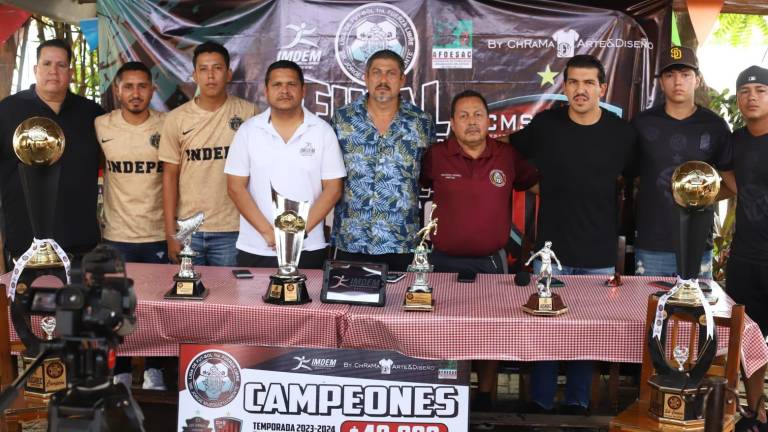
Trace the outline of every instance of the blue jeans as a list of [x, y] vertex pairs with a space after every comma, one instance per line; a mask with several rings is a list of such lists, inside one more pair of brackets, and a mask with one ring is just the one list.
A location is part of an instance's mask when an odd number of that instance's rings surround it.
[[103, 243], [116, 249], [123, 254], [125, 262], [147, 263], [164, 264], [169, 262], [167, 255], [167, 245], [165, 241], [138, 243], [117, 242], [106, 240]]
[[[578, 405], [585, 408], [589, 407], [592, 378], [592, 372], [595, 366], [593, 361], [568, 361], [566, 365], [566, 387], [564, 405]], [[558, 361], [541, 361], [533, 363], [531, 373], [531, 394], [532, 400], [543, 408], [548, 410], [554, 408], [554, 400], [557, 388]], [[564, 266], [559, 270], [554, 262], [552, 268], [553, 275], [600, 275], [613, 276], [616, 267], [592, 268], [587, 268]], [[538, 273], [541, 267], [541, 262], [537, 259], [534, 263], [534, 272]]]
[[236, 266], [236, 259], [237, 255], [236, 242], [238, 236], [238, 232], [195, 232], [192, 237], [191, 248], [199, 254], [193, 260], [193, 265], [228, 266]]
[[[635, 249], [635, 274], [639, 276], [660, 276], [664, 277], [677, 275], [676, 252], [655, 251], [643, 249]], [[712, 264], [713, 254], [712, 250], [705, 250], [702, 256], [701, 263], [700, 278], [712, 279]]]

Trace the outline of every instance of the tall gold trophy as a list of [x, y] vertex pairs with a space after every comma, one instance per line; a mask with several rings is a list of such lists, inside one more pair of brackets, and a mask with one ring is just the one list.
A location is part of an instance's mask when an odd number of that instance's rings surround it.
[[[648, 347], [655, 371], [649, 380], [651, 395], [649, 414], [661, 422], [676, 425], [683, 428], [701, 428], [703, 424], [703, 401], [695, 397], [697, 388], [713, 361], [717, 348], [717, 343], [713, 315], [710, 305], [711, 299], [706, 298], [699, 286], [698, 279], [702, 254], [706, 246], [706, 238], [710, 235], [711, 213], [704, 210], [714, 203], [719, 191], [721, 179], [714, 168], [704, 162], [692, 161], [681, 165], [674, 171], [671, 181], [673, 197], [680, 209], [680, 230], [677, 257], [678, 280], [675, 286], [668, 292], [660, 296], [653, 325], [648, 334]], [[690, 352], [686, 345], [673, 346], [671, 356], [675, 363], [667, 359], [666, 346], [667, 319], [673, 315], [686, 316], [697, 326], [699, 335], [696, 358], [689, 361]]]
[[[53, 240], [53, 235], [61, 167], [57, 162], [64, 152], [65, 140], [63, 131], [53, 120], [43, 117], [32, 117], [25, 120], [16, 128], [13, 138], [13, 149], [20, 162], [18, 169], [34, 237], [31, 247], [15, 261], [8, 294], [12, 300], [15, 296], [16, 291], [23, 294], [37, 278], [46, 275], [58, 277], [65, 285], [70, 282], [69, 273], [70, 261], [63, 249]], [[55, 392], [66, 388], [66, 367], [59, 357], [49, 357], [31, 376], [25, 387], [25, 394], [47, 398]], [[28, 347], [21, 357], [22, 364], [29, 364], [38, 355], [39, 346]], [[55, 317], [45, 317], [41, 323], [42, 328], [51, 340], [55, 325]], [[11, 313], [17, 313], [13, 307]]]
[[265, 302], [273, 304], [303, 304], [311, 301], [306, 286], [306, 275], [300, 273], [298, 267], [304, 239], [310, 206], [310, 201], [294, 201], [283, 196], [273, 189], [271, 190], [274, 212], [276, 216], [274, 222], [275, 246], [278, 263], [278, 272], [270, 276], [270, 282], [266, 294], [262, 297]]

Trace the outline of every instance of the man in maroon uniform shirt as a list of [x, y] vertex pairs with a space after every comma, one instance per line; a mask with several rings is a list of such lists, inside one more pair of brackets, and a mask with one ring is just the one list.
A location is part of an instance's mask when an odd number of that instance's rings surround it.
[[[449, 140], [431, 145], [422, 161], [421, 186], [433, 188], [433, 201], [437, 206], [433, 217], [439, 218], [439, 229], [432, 235], [433, 247], [430, 259], [437, 272], [484, 273], [503, 273], [505, 257], [503, 249], [508, 240], [512, 221], [512, 190], [527, 190], [537, 186], [538, 172], [511, 146], [488, 137], [489, 120], [487, 102], [479, 92], [467, 90], [456, 95], [452, 100], [450, 125], [453, 133]], [[479, 393], [475, 402], [478, 409], [488, 408], [490, 404], [490, 393], [495, 382], [497, 361], [482, 361], [477, 363], [479, 382]]]

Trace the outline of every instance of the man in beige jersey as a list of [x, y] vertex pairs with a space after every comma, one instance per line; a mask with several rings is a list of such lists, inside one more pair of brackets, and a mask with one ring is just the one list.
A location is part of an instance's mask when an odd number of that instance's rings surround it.
[[[154, 91], [149, 69], [142, 62], [128, 62], [119, 69], [115, 77], [114, 90], [120, 104], [120, 108], [96, 118], [95, 125], [97, 136], [105, 157], [104, 192], [103, 237], [106, 243], [120, 251], [127, 262], [155, 263], [167, 263], [166, 246], [163, 223], [162, 198], [162, 179], [163, 163], [158, 160], [158, 147], [165, 114], [148, 108]], [[144, 389], [165, 390], [161, 359], [151, 357], [146, 359], [143, 384]], [[132, 380], [130, 357], [118, 357], [114, 371], [114, 380], [130, 389]]]
[[169, 258], [176, 263], [180, 245], [174, 238], [177, 218], [187, 218], [199, 211], [205, 212], [205, 221], [200, 230], [192, 236], [192, 248], [200, 254], [193, 260], [196, 265], [234, 266], [237, 254], [236, 243], [239, 226], [239, 213], [227, 193], [227, 186], [224, 168], [229, 148], [235, 133], [242, 123], [257, 113], [256, 105], [226, 93], [226, 86], [233, 76], [229, 66], [229, 53], [222, 45], [212, 42], [205, 42], [195, 48], [193, 59], [194, 70], [193, 77], [199, 88], [199, 96], [168, 113], [161, 136], [159, 159], [164, 162], [163, 185], [164, 224]]

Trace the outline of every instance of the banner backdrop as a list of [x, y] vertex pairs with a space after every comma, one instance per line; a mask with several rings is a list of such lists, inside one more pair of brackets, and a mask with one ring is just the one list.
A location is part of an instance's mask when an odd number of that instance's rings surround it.
[[325, 432], [457, 432], [468, 431], [469, 399], [469, 361], [414, 359], [395, 352], [331, 349], [253, 347], [230, 345], [196, 345], [182, 344], [180, 348], [178, 430], [184, 432], [235, 432], [258, 431]]
[[193, 97], [197, 88], [191, 78], [193, 48], [202, 41], [213, 40], [225, 45], [232, 54], [233, 80], [229, 91], [265, 107], [262, 82], [267, 65], [278, 59], [291, 59], [303, 67], [308, 82], [305, 106], [328, 120], [336, 109], [364, 93], [364, 62], [371, 53], [386, 47], [400, 53], [407, 63], [407, 83], [401, 94], [434, 116], [440, 136], [447, 135], [451, 95], [470, 87], [483, 93], [494, 108], [494, 135], [507, 134], [524, 126], [535, 113], [562, 98], [562, 71], [567, 59], [575, 54], [594, 54], [605, 64], [608, 77], [606, 102], [625, 117], [653, 103], [655, 91], [653, 75], [657, 49], [668, 46], [672, 4], [667, 0], [623, 1], [617, 10], [551, 1], [487, 1], [405, 0], [387, 2], [286, 0], [274, 1], [219, 1], [99, 0], [99, 44], [102, 93], [106, 107], [114, 106], [109, 85], [120, 65], [129, 60], [140, 60], [151, 66], [157, 87], [153, 107], [160, 110], [172, 109]]
[[[564, 100], [562, 71], [569, 57], [578, 54], [593, 54], [605, 64], [608, 84], [604, 106], [629, 120], [635, 113], [653, 105], [658, 92], [655, 74], [658, 51], [668, 49], [672, 17], [671, 0], [586, 0], [563, 2], [542, 0], [508, 1], [399, 0], [386, 2], [298, 0], [237, 1], [173, 0], [99, 0], [99, 50], [102, 93], [106, 109], [115, 106], [110, 85], [118, 68], [127, 60], [141, 60], [151, 67], [157, 90], [151, 105], [157, 110], [169, 110], [191, 99], [197, 90], [191, 78], [193, 48], [202, 41], [214, 40], [227, 47], [232, 56], [233, 79], [229, 91], [265, 107], [263, 92], [264, 71], [276, 59], [291, 59], [303, 67], [307, 83], [304, 106], [329, 121], [335, 110], [365, 93], [363, 78], [365, 60], [372, 53], [385, 47], [401, 54], [407, 64], [407, 80], [401, 94], [432, 115], [440, 138], [448, 136], [451, 96], [467, 88], [482, 92], [489, 103], [493, 137], [507, 135], [524, 127], [536, 113]], [[513, 222], [520, 232], [511, 236], [517, 247], [534, 232], [535, 198], [517, 192], [513, 199]], [[424, 191], [423, 200], [429, 199], [430, 191]]]

